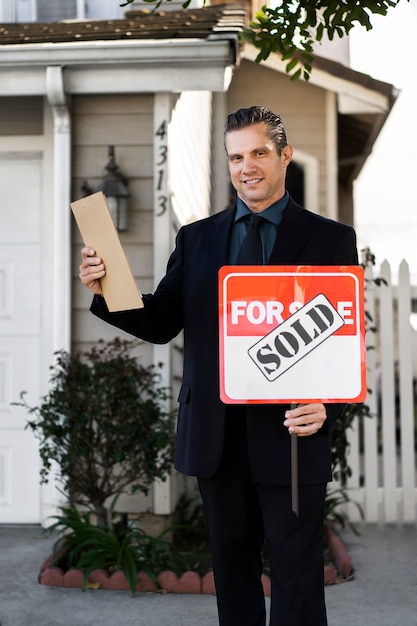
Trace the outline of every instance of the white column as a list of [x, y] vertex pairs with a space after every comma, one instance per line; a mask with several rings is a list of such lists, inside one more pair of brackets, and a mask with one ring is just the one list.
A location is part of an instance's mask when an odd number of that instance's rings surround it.
[[[167, 260], [172, 249], [172, 217], [169, 178], [169, 127], [171, 116], [171, 99], [169, 93], [161, 93], [154, 96], [154, 107], [153, 144], [154, 148], [153, 167], [153, 178], [154, 182], [153, 203], [154, 207], [153, 220], [153, 271], [155, 287], [165, 273]], [[171, 480], [169, 475], [164, 482], [156, 481], [153, 486], [153, 508], [155, 514], [168, 515], [172, 512], [172, 505]], [[171, 344], [153, 345], [153, 363], [163, 363], [161, 384], [165, 387], [171, 387]], [[170, 410], [170, 401], [167, 402], [166, 410]]]
[[[52, 241], [50, 241], [50, 256], [52, 283], [52, 309], [50, 318], [52, 323], [51, 340], [53, 352], [60, 350], [70, 351], [71, 343], [70, 331], [71, 325], [71, 265], [70, 261], [71, 243], [70, 185], [71, 173], [70, 159], [71, 151], [71, 128], [61, 66], [48, 66], [46, 70], [46, 95], [53, 114], [53, 167], [51, 173], [53, 184], [53, 212]], [[44, 525], [49, 517], [57, 514], [58, 508], [63, 502], [62, 496], [58, 490], [59, 485], [54, 477], [54, 470], [52, 470], [49, 483], [42, 488], [41, 521]]]

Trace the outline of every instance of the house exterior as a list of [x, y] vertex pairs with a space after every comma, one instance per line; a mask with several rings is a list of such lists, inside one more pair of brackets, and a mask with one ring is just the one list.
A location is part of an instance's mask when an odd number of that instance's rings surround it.
[[[83, 183], [95, 190], [104, 176], [109, 145], [115, 147], [115, 160], [128, 181], [129, 196], [128, 230], [119, 235], [141, 292], [152, 291], [163, 273], [178, 227], [228, 206], [231, 192], [223, 146], [223, 126], [227, 113], [242, 106], [264, 103], [282, 116], [295, 151], [291, 190], [308, 209], [348, 223], [354, 223], [352, 186], [397, 96], [394, 87], [353, 71], [341, 62], [318, 57], [309, 83], [289, 81], [284, 65], [276, 54], [261, 64], [255, 63], [256, 51], [238, 40], [250, 12], [244, 4], [232, 3], [150, 14], [131, 8], [123, 19], [0, 23], [0, 177], [3, 201], [0, 210], [0, 523], [44, 523], [60, 501], [54, 482], [40, 488], [37, 442], [24, 427], [28, 416], [20, 407], [12, 406], [24, 389], [32, 406], [46, 393], [54, 351], [87, 349], [100, 339], [111, 339], [116, 331], [89, 315], [90, 293], [79, 284], [78, 271], [82, 241], [70, 211], [70, 202], [84, 196]], [[120, 506], [126, 511], [170, 515], [184, 486], [180, 477], [155, 485], [150, 496], [121, 499]], [[172, 386], [174, 400], [181, 375], [181, 337], [165, 346], [141, 345], [138, 355], [146, 363], [163, 363], [164, 384]]]

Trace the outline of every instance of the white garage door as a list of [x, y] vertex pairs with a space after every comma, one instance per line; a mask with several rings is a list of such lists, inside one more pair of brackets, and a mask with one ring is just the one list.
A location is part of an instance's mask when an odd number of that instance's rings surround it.
[[40, 523], [40, 497], [38, 444], [32, 433], [24, 428], [28, 418], [27, 413], [19, 407], [12, 407], [11, 403], [19, 400], [20, 391], [26, 390], [29, 404], [37, 404], [40, 396], [41, 292], [40, 244], [41, 240], [41, 159], [32, 157], [23, 158], [17, 153], [0, 153], [0, 186], [2, 199], [0, 206], [0, 523]]

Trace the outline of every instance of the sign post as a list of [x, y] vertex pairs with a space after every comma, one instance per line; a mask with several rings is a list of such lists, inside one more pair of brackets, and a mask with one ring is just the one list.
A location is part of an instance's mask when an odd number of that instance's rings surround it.
[[[219, 271], [220, 394], [223, 402], [234, 404], [278, 404], [362, 402], [366, 396], [366, 359], [364, 309], [364, 274], [361, 266], [224, 266]], [[297, 480], [296, 471], [297, 437], [291, 437], [293, 483]], [[293, 507], [298, 514], [298, 502], [293, 488]]]

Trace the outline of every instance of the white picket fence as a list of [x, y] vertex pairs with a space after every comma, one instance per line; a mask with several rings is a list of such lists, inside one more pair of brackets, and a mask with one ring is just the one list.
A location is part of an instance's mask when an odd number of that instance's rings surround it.
[[[385, 260], [377, 274], [373, 269], [366, 269], [366, 308], [376, 326], [376, 332], [367, 331], [367, 383], [370, 390], [366, 402], [370, 407], [373, 417], [356, 422], [349, 432], [350, 451], [348, 461], [353, 473], [348, 483], [349, 497], [361, 505], [366, 523], [417, 523], [416, 434], [416, 422], [417, 334], [411, 324], [412, 299], [417, 299], [417, 287], [410, 284], [410, 274], [407, 262], [403, 261], [399, 267], [397, 284], [393, 285], [390, 265]], [[358, 508], [350, 504], [347, 509], [350, 519], [357, 522], [360, 518]], [[382, 278], [384, 283], [377, 287], [373, 281], [376, 276]]]

